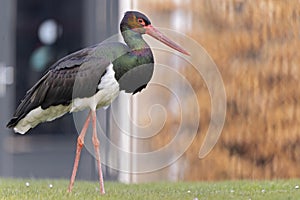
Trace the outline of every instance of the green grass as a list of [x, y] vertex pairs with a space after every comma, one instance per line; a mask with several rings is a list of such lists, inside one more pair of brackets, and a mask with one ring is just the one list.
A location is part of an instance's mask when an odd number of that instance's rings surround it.
[[[126, 184], [111, 182], [105, 182], [106, 192], [105, 196], [100, 196], [97, 182], [76, 181], [72, 194], [66, 192], [68, 184], [68, 180], [46, 180], [24, 179], [0, 179], [0, 199], [6, 200], [19, 199], [25, 200], [46, 199], [98, 199], [121, 200], [149, 199], [153, 200], [157, 199], [184, 200], [201, 200], [207, 199], [212, 200], [225, 199], [257, 200], [261, 199], [266, 200], [274, 200], [278, 199], [289, 200], [293, 200], [300, 199], [300, 189], [296, 189], [295, 187], [300, 184], [300, 180], [257, 181], [235, 181], [213, 182], [188, 182], [172, 183], [166, 182], [139, 184]], [[30, 186], [25, 186], [27, 181]], [[52, 184], [52, 189], [48, 186]]]

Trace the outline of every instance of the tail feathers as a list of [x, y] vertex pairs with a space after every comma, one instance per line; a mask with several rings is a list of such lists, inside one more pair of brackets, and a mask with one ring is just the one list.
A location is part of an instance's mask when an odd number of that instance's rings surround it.
[[[19, 132], [17, 128], [15, 128], [22, 119], [33, 109], [38, 107], [44, 98], [46, 93], [48, 90], [48, 86], [46, 87], [42, 87], [40, 86], [45, 86], [45, 84], [42, 84], [46, 76], [44, 76], [29, 90], [27, 91], [25, 96], [23, 100], [21, 100], [21, 102], [19, 106], [17, 108], [12, 119], [6, 124], [7, 128], [14, 128], [14, 131], [17, 132], [21, 133], [22, 132], [24, 133], [24, 131], [20, 131]], [[39, 91], [40, 95], [38, 97], [37, 94]]]
[[22, 134], [25, 133], [24, 130], [20, 131], [18, 131], [18, 128], [16, 128], [21, 120], [32, 110], [32, 105], [29, 104], [30, 101], [28, 97], [26, 97], [21, 103], [17, 109], [17, 110], [14, 115], [11, 119], [7, 124], [6, 127], [9, 128], [13, 128], [15, 132], [22, 133]]
[[7, 124], [6, 127], [8, 128], [12, 128], [16, 126], [18, 122], [19, 121], [17, 117], [13, 117]]
[[18, 124], [20, 120], [20, 118], [16, 117], [12, 118], [7, 124], [6, 127], [9, 128], [13, 128], [14, 132], [22, 134], [25, 134], [31, 127], [29, 125], [24, 127], [18, 127]]

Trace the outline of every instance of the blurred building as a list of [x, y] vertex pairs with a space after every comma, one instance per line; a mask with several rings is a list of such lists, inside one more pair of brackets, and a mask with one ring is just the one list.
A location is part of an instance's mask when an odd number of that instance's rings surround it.
[[[77, 0], [71, 1], [48, 0], [44, 1], [32, 0], [0, 0], [0, 81], [0, 107], [1, 111], [0, 118], [0, 176], [7, 177], [57, 178], [66, 178], [70, 177], [76, 145], [77, 132], [75, 128], [72, 116], [68, 115], [54, 122], [41, 125], [32, 130], [25, 136], [14, 134], [5, 126], [28, 89], [41, 77], [44, 72], [53, 62], [66, 55], [82, 48], [102, 41], [112, 35], [117, 33], [119, 28], [119, 4], [117, 0]], [[77, 178], [96, 180], [95, 165], [93, 157], [84, 148]], [[104, 168], [104, 175], [106, 179], [117, 179], [117, 172]], [[106, 111], [99, 111], [105, 130], [106, 119]]]

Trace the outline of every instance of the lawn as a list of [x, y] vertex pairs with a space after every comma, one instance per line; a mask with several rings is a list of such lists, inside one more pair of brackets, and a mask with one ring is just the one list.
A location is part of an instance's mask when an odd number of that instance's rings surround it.
[[185, 200], [192, 200], [213, 199], [211, 200], [226, 199], [256, 200], [260, 199], [269, 200], [282, 199], [287, 200], [291, 199], [295, 200], [300, 198], [300, 180], [257, 181], [235, 181], [213, 182], [184, 182], [174, 183], [166, 182], [139, 184], [125, 184], [113, 182], [105, 182], [106, 192], [105, 196], [100, 196], [97, 182], [76, 181], [73, 192], [69, 194], [66, 192], [68, 184], [68, 180], [54, 180], [16, 179], [0, 179], [0, 200], [22, 199], [23, 200], [28, 199], [32, 200], [39, 199], [106, 199], [112, 200], [117, 199], [127, 200], [144, 199], [154, 200], [156, 199]]

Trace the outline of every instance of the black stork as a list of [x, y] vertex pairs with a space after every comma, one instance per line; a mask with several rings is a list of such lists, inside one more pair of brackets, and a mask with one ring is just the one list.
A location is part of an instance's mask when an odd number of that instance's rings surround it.
[[45, 121], [51, 121], [64, 115], [69, 112], [76, 112], [88, 108], [90, 111], [77, 140], [77, 147], [73, 170], [68, 189], [70, 193], [74, 183], [80, 157], [81, 150], [84, 144], [84, 138], [91, 119], [93, 131], [92, 138], [97, 164], [101, 194], [105, 193], [101, 167], [99, 147], [99, 141], [97, 137], [96, 124], [96, 109], [101, 107], [110, 105], [112, 101], [116, 98], [121, 90], [133, 94], [142, 90], [150, 80], [153, 74], [154, 58], [151, 50], [149, 46], [143, 39], [142, 35], [147, 34], [153, 37], [172, 48], [184, 54], [189, 55], [189, 53], [168, 38], [151, 25], [150, 20], [142, 13], [135, 11], [127, 11], [121, 22], [120, 27], [122, 35], [126, 44], [118, 42], [102, 43], [80, 50], [61, 59], [52, 65], [41, 79], [28, 91], [18, 107], [12, 119], [8, 122], [7, 127], [21, 134], [25, 134], [30, 129]]

